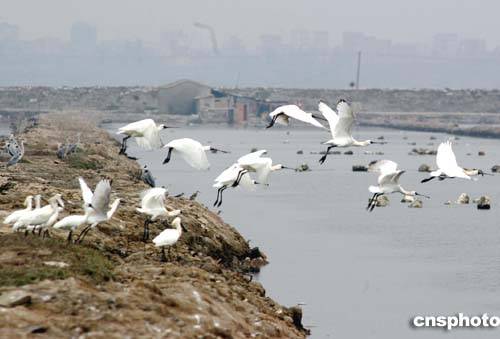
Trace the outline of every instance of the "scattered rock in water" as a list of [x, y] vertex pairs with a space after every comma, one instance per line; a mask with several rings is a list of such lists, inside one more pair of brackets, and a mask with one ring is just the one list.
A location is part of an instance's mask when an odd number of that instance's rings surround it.
[[450, 200], [449, 200], [445, 202], [444, 205], [452, 205], [452, 201]]
[[252, 149], [251, 147], [250, 153], [256, 152], [258, 149], [259, 148], [254, 147]]
[[468, 156], [471, 156], [473, 154], [469, 152], [465, 154]]
[[403, 136], [403, 140], [407, 140], [409, 138], [407, 136]]
[[462, 192], [456, 201], [457, 204], [469, 204], [470, 200], [469, 194], [463, 193]]
[[415, 197], [410, 195], [404, 195], [402, 199], [401, 198], [401, 203], [413, 203], [415, 201]]
[[[385, 195], [381, 195], [383, 196], [378, 196], [377, 200], [376, 201], [376, 207], [387, 207], [385, 206], [389, 205], [389, 198]], [[368, 199], [368, 203], [370, 200], [372, 199]]]
[[302, 313], [302, 309], [298, 306], [295, 306], [288, 308], [289, 313], [290, 312], [292, 320], [295, 327], [301, 331], [303, 331], [307, 334], [310, 334], [310, 330], [307, 329], [303, 327], [302, 320], [303, 315]]
[[423, 206], [423, 202], [419, 199], [415, 199], [415, 200], [407, 206], [410, 208], [422, 208]]
[[377, 140], [385, 140], [385, 137], [383, 136], [379, 136], [378, 138], [377, 136]]
[[415, 142], [409, 142], [408, 145], [414, 146], [418, 143]]
[[500, 165], [494, 165], [491, 169], [492, 172], [495, 173], [499, 173], [500, 171]]
[[429, 165], [425, 164], [423, 164], [419, 166], [418, 171], [419, 172], [430, 172], [432, 171]]
[[479, 151], [478, 154], [478, 156], [485, 156], [485, 152], [483, 151]]
[[13, 307], [17, 306], [31, 303], [31, 295], [24, 291], [20, 290], [13, 290], [15, 291], [5, 292], [0, 295], [0, 306], [7, 307]]
[[355, 172], [366, 172], [368, 171], [368, 167], [363, 165], [353, 165], [352, 167], [352, 171]]
[[435, 155], [438, 153], [436, 152], [438, 151], [429, 149], [423, 148], [413, 148], [409, 154], [412, 155]]
[[300, 155], [304, 153], [303, 150], [299, 150], [295, 153], [297, 154], [301, 154]]
[[307, 163], [303, 163], [296, 168], [295, 169], [296, 172], [301, 172], [310, 171], [310, 169]]
[[491, 201], [490, 197], [486, 196], [481, 196], [477, 201], [477, 209], [484, 210], [489, 210], [491, 207]]
[[435, 140], [438, 139], [434, 136], [430, 136], [429, 140], [430, 139], [431, 140]]
[[349, 151], [345, 151], [344, 154], [345, 155], [353, 155], [354, 154], [352, 150], [347, 150]]

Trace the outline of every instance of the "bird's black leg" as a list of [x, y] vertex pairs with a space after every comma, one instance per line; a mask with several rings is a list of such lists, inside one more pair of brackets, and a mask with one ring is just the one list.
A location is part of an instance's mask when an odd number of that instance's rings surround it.
[[335, 145], [329, 145], [324, 155], [320, 158], [319, 163], [322, 164], [324, 163], [326, 159], [331, 148], [336, 147]]
[[166, 256], [165, 253], [164, 247], [162, 247], [160, 261], [162, 262], [166, 262], [168, 261]]
[[146, 219], [144, 223], [143, 238], [143, 242], [146, 242], [148, 240], [149, 236], [149, 227], [150, 219]]
[[173, 148], [171, 147], [168, 148], [168, 153], [166, 158], [164, 159], [163, 164], [165, 164], [169, 162], [171, 158], [171, 155]]
[[272, 118], [272, 119], [268, 126], [265, 127], [267, 128], [271, 128], [275, 123], [279, 115], [283, 114], [281, 113], [276, 115]]
[[377, 193], [376, 197], [373, 200], [372, 207], [371, 205], [370, 212], [372, 212], [375, 207], [376, 207], [378, 199], [378, 197], [382, 195], [381, 193]]
[[376, 197], [377, 193], [374, 193], [372, 197], [370, 199], [368, 204], [366, 208], [366, 210], [369, 210], [373, 202]]
[[84, 239], [91, 229], [91, 225], [85, 230], [84, 230], [85, 232], [81, 238], [80, 240], [79, 238], [79, 243], [82, 243]]
[[232, 187], [237, 187], [239, 184], [243, 176], [247, 171], [245, 170], [240, 170], [238, 174], [236, 179], [232, 185]]
[[431, 177], [421, 180], [421, 183], [425, 183], [430, 181], [434, 179], [436, 177], [432, 176]]
[[75, 243], [80, 243], [83, 239], [84, 234], [86, 234], [86, 232], [87, 232], [91, 225], [89, 225], [85, 227], [79, 235], [75, 241]]
[[223, 192], [227, 187], [228, 186], [223, 186], [221, 189], [220, 195], [220, 199], [218, 205], [217, 203], [217, 207], [220, 207], [222, 203], [222, 196]]
[[73, 232], [71, 229], [70, 231], [67, 238], [67, 242], [70, 243], [71, 243], [72, 238], [72, 234]]
[[219, 199], [219, 197], [222, 187], [218, 189], [217, 193], [217, 197], [215, 203], [213, 205], [214, 207], [217, 206]]
[[127, 141], [130, 137], [131, 136], [127, 136], [122, 139], [122, 141], [121, 146], [119, 154], [124, 154], [126, 153], [127, 145]]
[[41, 226], [38, 230], [38, 235], [40, 238], [42, 230]]

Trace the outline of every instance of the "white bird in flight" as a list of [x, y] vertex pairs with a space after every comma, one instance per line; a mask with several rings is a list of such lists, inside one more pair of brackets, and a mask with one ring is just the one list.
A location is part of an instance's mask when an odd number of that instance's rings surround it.
[[118, 130], [117, 134], [121, 134], [125, 136], [122, 141], [120, 152], [120, 154], [126, 154], [127, 144], [127, 140], [132, 137], [134, 138], [139, 147], [148, 150], [156, 149], [161, 148], [162, 144], [159, 132], [164, 129], [169, 128], [174, 128], [161, 124], [157, 125], [154, 120], [150, 119], [146, 119], [131, 123], [122, 127]]
[[33, 208], [33, 197], [34, 196], [30, 195], [25, 198], [24, 205], [27, 208], [23, 209], [17, 210], [8, 215], [4, 220], [3, 223], [8, 225], [10, 224], [14, 224], [21, 217], [32, 210]]
[[256, 181], [260, 184], [266, 185], [268, 182], [268, 177], [271, 172], [283, 169], [288, 169], [293, 170], [295, 169], [279, 164], [273, 165], [272, 159], [268, 157], [262, 157], [262, 155], [267, 154], [267, 150], [259, 150], [248, 154], [241, 157], [237, 160], [238, 165], [249, 172], [256, 172]]
[[479, 169], [465, 169], [459, 166], [452, 148], [452, 144], [450, 140], [441, 143], [438, 148], [436, 158], [436, 164], [438, 168], [437, 170], [430, 172], [430, 177], [422, 180], [421, 182], [424, 183], [432, 180], [435, 178], [439, 178], [440, 181], [444, 180], [448, 178], [461, 178], [470, 180], [472, 176], [479, 175], [491, 175], [493, 174], [486, 173]]
[[272, 112], [268, 114], [271, 119], [271, 123], [265, 128], [271, 128], [276, 122], [283, 125], [288, 125], [291, 118], [307, 123], [320, 128], [325, 128], [320, 122], [316, 120], [312, 113], [305, 112], [296, 105], [285, 105], [277, 108]]
[[168, 260], [165, 254], [165, 247], [169, 247], [169, 257], [170, 255], [170, 248], [177, 243], [182, 234], [182, 230], [187, 231], [183, 225], [180, 217], [176, 217], [172, 222], [171, 225], [174, 226], [174, 229], [167, 229], [163, 230], [160, 234], [153, 239], [153, 243], [154, 243], [156, 247], [161, 247], [161, 261], [164, 262]]
[[240, 185], [252, 191], [255, 185], [259, 183], [252, 179], [248, 174], [248, 170], [241, 167], [238, 163], [234, 163], [229, 167], [222, 172], [214, 181], [213, 187], [218, 189], [217, 196], [214, 206], [219, 207], [222, 203], [222, 195], [223, 191], [229, 187], [236, 187]]
[[323, 102], [321, 100], [318, 106], [320, 111], [329, 123], [332, 139], [329, 140], [322, 144], [328, 145], [326, 152], [319, 160], [320, 164], [324, 163], [331, 148], [338, 147], [347, 147], [356, 146], [358, 147], [367, 146], [371, 144], [384, 144], [384, 142], [377, 142], [370, 140], [359, 141], [353, 138], [352, 131], [355, 121], [355, 116], [352, 108], [344, 99], [340, 99], [337, 105], [337, 109], [338, 115], [327, 105]]
[[381, 160], [370, 164], [369, 169], [370, 172], [378, 172], [379, 174], [377, 186], [369, 186], [369, 190], [373, 195], [368, 204], [367, 210], [372, 211], [376, 206], [378, 197], [385, 194], [398, 193], [410, 196], [422, 196], [428, 198], [428, 196], [412, 191], [405, 190], [399, 183], [400, 176], [406, 171], [397, 169], [398, 164], [390, 160]]
[[93, 193], [81, 176], [79, 180], [81, 191], [84, 202], [84, 210], [88, 215], [87, 222], [88, 226], [84, 228], [75, 241], [76, 243], [80, 242], [81, 243], [89, 231], [100, 223], [111, 219], [117, 209], [121, 199], [115, 199], [110, 206], [111, 184], [108, 179], [101, 180], [96, 186], [96, 187]]
[[198, 170], [205, 170], [209, 169], [210, 165], [206, 155], [206, 151], [229, 153], [229, 152], [215, 148], [211, 146], [204, 146], [199, 142], [190, 138], [182, 138], [180, 139], [176, 139], [171, 141], [164, 146], [164, 148], [168, 149], [168, 154], [163, 163], [164, 164], [168, 163], [171, 159], [172, 154], [178, 155], [192, 167]]
[[174, 217], [178, 216], [181, 212], [180, 210], [176, 210], [168, 211], [165, 205], [167, 190], [162, 187], [156, 187], [143, 191], [140, 196], [141, 198], [141, 207], [136, 209], [139, 212], [145, 214], [150, 217], [145, 220], [144, 224], [143, 241], [149, 240], [149, 224], [155, 220], [160, 217]]

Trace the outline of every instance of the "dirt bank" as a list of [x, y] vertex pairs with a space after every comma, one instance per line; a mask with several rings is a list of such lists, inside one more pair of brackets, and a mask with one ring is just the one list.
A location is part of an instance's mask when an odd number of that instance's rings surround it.
[[[90, 232], [82, 245], [66, 244], [66, 232], [52, 230], [50, 239], [42, 239], [35, 235], [13, 234], [8, 226], [0, 226], [0, 305], [12, 296], [19, 297], [16, 307], [0, 307], [0, 337], [20, 337], [34, 332], [48, 337], [67, 337], [87, 334], [96, 337], [187, 337], [224, 338], [271, 337], [301, 338], [306, 335], [300, 324], [300, 309], [282, 307], [267, 296], [265, 290], [259, 283], [251, 281], [248, 272], [255, 271], [267, 261], [258, 249], [251, 249], [246, 240], [231, 226], [198, 202], [183, 198], [168, 197], [168, 205], [182, 210], [182, 221], [187, 230], [173, 249], [166, 264], [159, 261], [159, 253], [152, 244], [141, 241], [144, 218], [134, 211], [139, 202], [139, 193], [148, 187], [137, 178], [141, 168], [136, 162], [118, 156], [118, 145], [105, 131], [97, 129], [91, 119], [67, 121], [62, 115], [51, 114], [40, 118], [40, 125], [22, 135], [27, 144], [24, 161], [15, 167], [0, 171], [0, 219], [9, 211], [20, 208], [26, 195], [40, 193], [47, 197], [55, 193], [61, 193], [66, 203], [65, 214], [81, 213], [81, 200], [77, 177], [82, 176], [93, 187], [100, 178], [112, 178], [113, 197], [122, 198], [122, 203], [112, 220], [99, 226]], [[55, 153], [58, 142], [65, 142], [67, 137], [72, 137], [82, 131], [81, 149], [66, 160], [59, 160]], [[167, 227], [167, 221], [151, 224], [151, 235], [154, 236]]]

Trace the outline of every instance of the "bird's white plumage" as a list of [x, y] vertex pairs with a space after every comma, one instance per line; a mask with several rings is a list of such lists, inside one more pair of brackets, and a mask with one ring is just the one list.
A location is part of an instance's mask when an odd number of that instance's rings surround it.
[[169, 212], [165, 206], [165, 201], [167, 190], [161, 187], [157, 187], [146, 190], [141, 193], [141, 207], [136, 209], [139, 212], [145, 214], [151, 217], [152, 221], [161, 216], [167, 216], [171, 217], [176, 216], [180, 214], [180, 210], [174, 210]]
[[169, 147], [173, 148], [174, 154], [178, 154], [180, 156], [192, 167], [199, 170], [206, 170], [210, 168], [210, 164], [209, 163], [206, 155], [206, 151], [208, 147], [203, 146], [200, 142], [189, 138], [183, 138], [177, 139], [171, 141], [164, 146], [165, 148]]
[[83, 206], [91, 204], [92, 202], [93, 193], [86, 183], [82, 177], [80, 177], [78, 178], [82, 195], [83, 200], [85, 205]]
[[74, 230], [78, 227], [82, 225], [87, 223], [88, 218], [88, 214], [83, 214], [85, 215], [71, 215], [64, 218], [54, 224], [53, 228], [60, 229], [70, 230]]
[[322, 124], [313, 117], [312, 114], [304, 111], [295, 105], [284, 105], [277, 108], [272, 112], [268, 114], [272, 118], [280, 114], [276, 121], [277, 122], [284, 125], [288, 125], [289, 121], [289, 118], [293, 118], [300, 121], [307, 123], [320, 128], [326, 128]]
[[240, 167], [251, 172], [255, 172], [256, 174], [257, 182], [260, 184], [267, 184], [269, 175], [271, 172], [282, 167], [281, 165], [273, 166], [273, 162], [271, 158], [267, 157], [262, 157], [262, 155], [267, 153], [266, 150], [260, 150], [255, 152], [250, 153], [239, 158], [237, 162]]
[[57, 194], [49, 199], [49, 204], [41, 208], [33, 210], [23, 215], [14, 223], [13, 227], [13, 231], [25, 228], [31, 225], [35, 227], [42, 225], [48, 222], [51, 217], [54, 213], [58, 213], [58, 203], [61, 199], [59, 194]]
[[333, 137], [338, 139], [342, 139], [344, 138], [348, 140], [352, 140], [352, 128], [354, 124], [355, 116], [354, 118], [354, 113], [350, 105], [346, 101], [342, 101], [337, 104], [337, 110], [339, 119], [332, 132]]
[[157, 126], [153, 119], [145, 119], [135, 122], [134, 122], [120, 128], [117, 134], [122, 134], [134, 137], [138, 145], [142, 148], [149, 150], [160, 148], [162, 144], [159, 132], [159, 130], [163, 129], [162, 125]]
[[[238, 175], [240, 171], [244, 170], [238, 163], [234, 163], [222, 172], [214, 181], [213, 188], [220, 188], [224, 186], [231, 186], [237, 179]], [[249, 190], [255, 190], [255, 184], [246, 171], [241, 177], [239, 185]]]
[[339, 117], [336, 112], [332, 109], [325, 103], [321, 100], [318, 105], [318, 109], [327, 120], [328, 124], [329, 124], [330, 130], [333, 133], [337, 124], [339, 120]]
[[160, 234], [153, 239], [153, 243], [154, 243], [156, 247], [160, 247], [171, 246], [175, 244], [179, 239], [182, 234], [181, 220], [178, 216], [172, 221], [171, 225], [175, 227], [174, 229], [167, 229], [163, 230]]
[[10, 214], [4, 219], [3, 223], [6, 224], [13, 224], [18, 221], [19, 218], [31, 211], [32, 211], [32, 206], [33, 196], [29, 195], [25, 200], [24, 204], [26, 207], [25, 209], [17, 210]]

